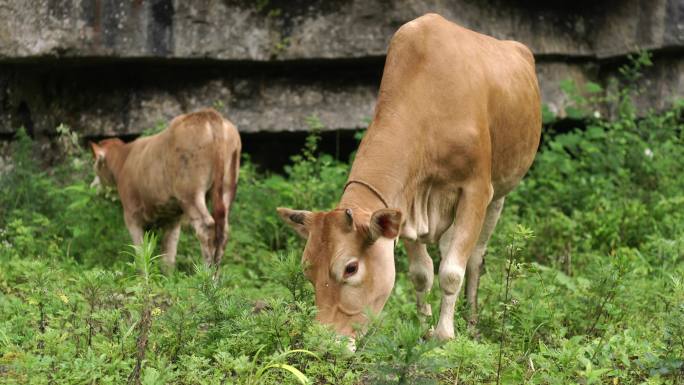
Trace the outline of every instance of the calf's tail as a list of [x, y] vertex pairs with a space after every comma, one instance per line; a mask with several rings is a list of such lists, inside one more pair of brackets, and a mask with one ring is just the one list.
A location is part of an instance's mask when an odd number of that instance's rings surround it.
[[218, 148], [214, 162], [213, 168], [212, 199], [212, 216], [215, 222], [214, 253], [214, 263], [217, 268], [223, 251], [221, 248], [225, 238], [226, 219], [227, 209], [223, 199], [224, 190], [224, 185], [223, 181], [225, 172], [224, 150]]

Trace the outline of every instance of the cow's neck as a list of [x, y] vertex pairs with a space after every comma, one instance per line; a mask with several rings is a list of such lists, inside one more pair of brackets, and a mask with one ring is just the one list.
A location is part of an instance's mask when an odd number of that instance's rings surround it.
[[380, 209], [385, 208], [385, 204], [383, 201], [385, 198], [370, 189], [367, 185], [358, 183], [351, 183], [346, 188], [337, 207], [345, 209], [349, 208], [353, 210], [364, 210], [370, 213]]
[[121, 171], [130, 151], [130, 144], [121, 144], [123, 145], [112, 146], [107, 149], [107, 154], [106, 158], [107, 166], [112, 173], [114, 177], [115, 181], [118, 181]]
[[362, 183], [352, 183], [348, 185], [342, 196], [338, 208], [360, 208], [371, 212], [385, 207], [396, 208], [406, 212], [407, 201], [406, 197], [410, 195], [409, 189], [411, 185], [409, 178], [412, 172], [413, 165], [412, 160], [417, 154], [412, 142], [414, 142], [405, 136], [414, 134], [406, 131], [398, 123], [386, 128], [389, 124], [382, 124], [375, 121], [368, 130], [360, 146], [350, 172], [349, 181], [358, 181]]

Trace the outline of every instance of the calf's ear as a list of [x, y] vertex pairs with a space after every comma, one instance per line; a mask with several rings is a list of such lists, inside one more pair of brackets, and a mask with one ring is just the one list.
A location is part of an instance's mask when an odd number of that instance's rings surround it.
[[310, 211], [300, 210], [294, 210], [287, 208], [277, 208], [277, 212], [284, 222], [291, 226], [302, 238], [307, 239], [309, 234], [308, 226], [310, 217], [312, 213]]
[[370, 220], [369, 233], [369, 240], [371, 243], [382, 237], [393, 239], [398, 236], [402, 220], [402, 214], [400, 210], [394, 209], [380, 209], [373, 213]]
[[105, 155], [105, 151], [103, 147], [99, 146], [98, 144], [91, 141], [92, 142], [89, 142], [93, 155], [93, 157], [97, 160], [104, 159]]

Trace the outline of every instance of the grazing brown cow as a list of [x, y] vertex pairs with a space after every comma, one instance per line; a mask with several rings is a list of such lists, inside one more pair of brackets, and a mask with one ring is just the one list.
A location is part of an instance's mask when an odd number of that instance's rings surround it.
[[[200, 240], [202, 253], [206, 264], [218, 267], [222, 257], [228, 234], [227, 216], [236, 193], [241, 147], [240, 138], [235, 126], [211, 108], [175, 117], [165, 130], [155, 135], [141, 138], [127, 144], [118, 139], [106, 139], [91, 145], [95, 161], [96, 182], [116, 187], [123, 205], [125, 222], [135, 245], [142, 242], [144, 227], [159, 227], [165, 232], [162, 241], [163, 258], [167, 266], [171, 268], [175, 265], [176, 248], [180, 233], [182, 216], [186, 215]], [[210, 192], [213, 207], [211, 215], [207, 207], [205, 198]]]
[[303, 255], [307, 276], [314, 285], [319, 321], [333, 325], [341, 334], [354, 335], [352, 323], [365, 323], [364, 308], [377, 313], [381, 311], [392, 289], [395, 277], [393, 240], [401, 235], [409, 257], [409, 275], [415, 287], [418, 311], [423, 316], [431, 316], [431, 309], [425, 298], [433, 283], [433, 265], [425, 244], [439, 242], [442, 259], [438, 270], [442, 297], [439, 322], [433, 334], [440, 339], [454, 338], [454, 306], [467, 272], [467, 299], [470, 305], [470, 320], [473, 325], [477, 318], [477, 292], [481, 264], [486, 245], [500, 214], [506, 194], [513, 190], [533, 162], [540, 138], [540, 99], [533, 56], [524, 45], [513, 41], [501, 41], [460, 27], [435, 14], [428, 14], [401, 26], [390, 43], [374, 117], [361, 143], [340, 201], [335, 210], [320, 213], [279, 208], [279, 215], [307, 240]]

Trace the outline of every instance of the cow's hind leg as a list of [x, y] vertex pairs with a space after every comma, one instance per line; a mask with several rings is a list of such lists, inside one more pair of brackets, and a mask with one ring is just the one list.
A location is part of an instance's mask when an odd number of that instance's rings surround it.
[[192, 201], [187, 202], [183, 202], [183, 211], [187, 216], [200, 242], [202, 254], [205, 262], [207, 266], [212, 266], [214, 259], [214, 252], [215, 248], [214, 244], [215, 236], [215, 222], [207, 208], [204, 193], [196, 195]]
[[176, 261], [177, 247], [181, 229], [181, 221], [178, 220], [165, 227], [162, 243], [163, 261], [163, 267], [164, 273], [168, 274], [172, 272], [175, 268]]
[[469, 306], [469, 312], [467, 320], [472, 333], [476, 335], [477, 331], [476, 327], [478, 320], [478, 307], [477, 300], [479, 283], [483, 258], [487, 248], [487, 244], [500, 216], [503, 206], [505, 197], [503, 197], [491, 202], [487, 208], [485, 219], [476, 245], [468, 261], [466, 272], [466, 299]]
[[463, 281], [468, 260], [472, 253], [481, 231], [487, 208], [492, 198], [493, 190], [490, 183], [481, 181], [472, 183], [464, 188], [457, 205], [454, 222], [440, 239], [440, 249], [442, 258], [439, 269], [440, 286], [442, 293], [439, 321], [434, 336], [441, 340], [454, 338], [454, 309]]
[[431, 306], [426, 300], [428, 294], [432, 287], [434, 278], [433, 262], [428, 253], [426, 245], [422, 243], [405, 239], [403, 242], [406, 248], [409, 259], [409, 275], [414, 287], [416, 295], [416, 301], [418, 314], [422, 322], [432, 315]]

